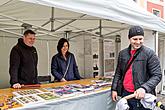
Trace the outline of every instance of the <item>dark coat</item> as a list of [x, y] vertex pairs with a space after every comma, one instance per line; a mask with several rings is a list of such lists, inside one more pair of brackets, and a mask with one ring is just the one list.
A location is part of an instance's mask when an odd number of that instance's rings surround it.
[[[155, 94], [155, 89], [158, 84], [161, 80], [162, 76], [160, 64], [159, 58], [157, 56], [154, 51], [144, 46], [143, 45], [140, 49], [140, 52], [135, 59], [132, 64], [132, 66], [133, 82], [135, 89], [135, 90], [139, 88], [144, 88], [148, 94], [149, 93]], [[131, 55], [130, 52], [130, 45], [129, 48], [127, 48], [119, 52], [118, 62], [117, 67], [115, 73], [115, 74], [112, 85], [112, 90], [116, 91], [117, 89], [117, 84], [120, 78], [123, 77], [124, 71], [129, 60]]]
[[37, 53], [36, 48], [32, 46], [33, 47], [30, 47], [25, 44], [24, 43], [22, 38], [20, 38], [19, 40], [18, 38], [18, 42], [12, 49], [10, 55], [10, 66], [9, 70], [10, 76], [10, 84], [12, 85], [16, 83], [25, 84], [34, 84], [38, 83], [37, 78], [37, 73], [38, 75], [37, 69], [38, 57]]
[[60, 53], [59, 55], [59, 53], [55, 55], [52, 57], [51, 66], [51, 72], [53, 76], [54, 76], [56, 80], [60, 81], [63, 77], [67, 67], [69, 60], [70, 58], [70, 64], [68, 68], [68, 70], [66, 74], [65, 79], [68, 81], [73, 80], [77, 80], [81, 79], [80, 75], [79, 74], [78, 68], [76, 63], [75, 58], [73, 54], [69, 52], [67, 56], [67, 60], [64, 59]]

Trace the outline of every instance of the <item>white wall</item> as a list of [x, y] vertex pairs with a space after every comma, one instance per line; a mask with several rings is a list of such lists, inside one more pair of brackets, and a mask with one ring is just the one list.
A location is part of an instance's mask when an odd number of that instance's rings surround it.
[[81, 36], [74, 38], [73, 37], [70, 41], [69, 39], [70, 46], [69, 51], [73, 53], [75, 56], [77, 63], [79, 71], [81, 76], [84, 77], [85, 75], [85, 69], [84, 64], [85, 66], [84, 57], [85, 59], [84, 52], [84, 36], [81, 35]]
[[92, 77], [93, 75], [93, 63], [92, 48], [92, 40], [91, 36], [84, 36], [84, 53], [85, 57], [84, 62], [85, 60], [85, 66], [84, 64], [85, 68], [85, 77]]
[[121, 50], [128, 47], [130, 43], [129, 44], [128, 34], [128, 30], [123, 30], [121, 33]]
[[[164, 47], [165, 43], [164, 40], [159, 40], [158, 51], [158, 55], [160, 59], [161, 68], [162, 70], [162, 74], [165, 74], [164, 73], [164, 68], [163, 70], [164, 66], [164, 62], [165, 64], [164, 59], [164, 51], [165, 53]], [[158, 85], [158, 89], [160, 92], [163, 88], [162, 87], [165, 80], [164, 79], [164, 75], [163, 75], [162, 82]], [[164, 91], [165, 91], [165, 90], [164, 89]]]
[[1, 75], [0, 82], [0, 88], [7, 87], [9, 87], [9, 74], [8, 70], [9, 68], [9, 56], [12, 45], [14, 45], [16, 41], [16, 39], [10, 38], [0, 37], [0, 52], [1, 50], [0, 57], [0, 77]]
[[150, 31], [145, 31], [144, 35], [145, 33], [144, 38], [144, 45], [150, 48], [155, 51], [155, 38], [153, 34], [152, 33], [154, 32]]
[[36, 40], [35, 44], [34, 46], [36, 47], [38, 54], [38, 59], [39, 57], [38, 64], [38, 74], [41, 75], [46, 75], [50, 74], [51, 64], [51, 59], [53, 55], [57, 53], [56, 46], [57, 48], [56, 44], [57, 46], [57, 41], [53, 40], [55, 41], [40, 40]]

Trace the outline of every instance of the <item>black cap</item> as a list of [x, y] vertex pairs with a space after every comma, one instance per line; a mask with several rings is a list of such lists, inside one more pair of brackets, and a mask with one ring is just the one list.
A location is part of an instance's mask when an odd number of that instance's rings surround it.
[[130, 28], [129, 31], [128, 37], [129, 39], [133, 37], [134, 36], [140, 35], [144, 36], [144, 32], [142, 27], [138, 26], [134, 26]]

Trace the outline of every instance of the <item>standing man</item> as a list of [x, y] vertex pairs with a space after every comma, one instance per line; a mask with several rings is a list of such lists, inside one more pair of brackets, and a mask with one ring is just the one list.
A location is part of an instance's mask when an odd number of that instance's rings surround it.
[[26, 30], [24, 33], [23, 38], [20, 38], [19, 37], [18, 42], [12, 49], [10, 55], [10, 65], [9, 69], [10, 77], [10, 81], [11, 87], [16, 88], [21, 88], [21, 85], [28, 84], [34, 84], [38, 83], [37, 76], [37, 69], [38, 57], [36, 49], [33, 45], [35, 41], [35, 32], [34, 32], [31, 30]]
[[[123, 97], [134, 93], [136, 97], [129, 100], [128, 99], [128, 104], [130, 108], [129, 110], [148, 110], [150, 109], [145, 109], [140, 102], [140, 99], [144, 98], [145, 94], [146, 93], [150, 93], [155, 95], [155, 89], [158, 84], [161, 80], [162, 76], [159, 58], [158, 57], [153, 50], [143, 45], [144, 37], [144, 33], [143, 29], [139, 26], [134, 26], [129, 29], [128, 39], [129, 38], [130, 43], [129, 47], [119, 52], [117, 68], [116, 69], [115, 74], [112, 85], [112, 99], [113, 101], [117, 101], [117, 97], [118, 95], [117, 91], [119, 86], [118, 85], [119, 80], [122, 80], [123, 90], [121, 96]], [[126, 68], [133, 58], [134, 59], [133, 61], [128, 68], [126, 72]]]

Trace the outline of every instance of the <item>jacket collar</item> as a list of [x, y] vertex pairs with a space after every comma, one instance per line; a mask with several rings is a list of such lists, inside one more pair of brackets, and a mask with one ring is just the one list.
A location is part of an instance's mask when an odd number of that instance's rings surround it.
[[18, 44], [25, 48], [31, 49], [35, 47], [32, 46], [32, 47], [27, 46], [23, 41], [23, 38], [19, 38], [18, 40]]
[[[141, 51], [142, 49], [143, 51], [144, 45], [143, 45], [138, 49], [137, 50], [135, 54]], [[130, 44], [127, 50], [130, 55], [131, 48], [131, 44]]]
[[[64, 58], [61, 53], [56, 54], [58, 55], [58, 57], [62, 58], [60, 59], [64, 59]], [[71, 53], [69, 52], [66, 53], [66, 57], [68, 60], [68, 56], [69, 57]]]

